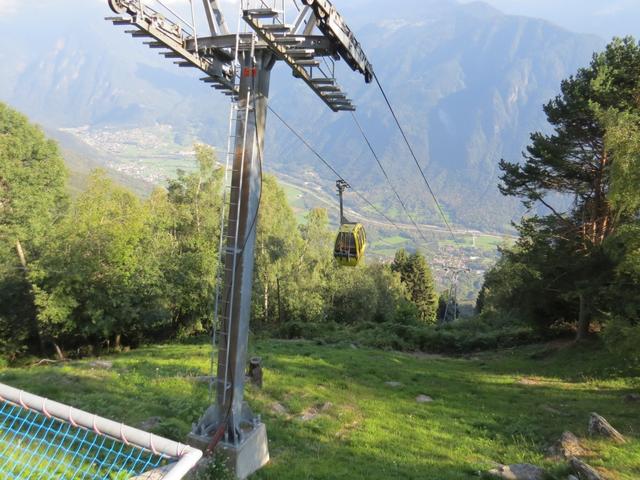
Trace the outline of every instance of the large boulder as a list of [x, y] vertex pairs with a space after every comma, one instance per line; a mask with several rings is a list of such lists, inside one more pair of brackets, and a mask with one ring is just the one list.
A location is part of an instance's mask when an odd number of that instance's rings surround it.
[[544, 480], [545, 476], [545, 471], [539, 467], [529, 464], [516, 464], [508, 466], [502, 465], [487, 472], [495, 478], [507, 480]]
[[568, 431], [565, 431], [557, 442], [549, 449], [549, 453], [553, 456], [568, 459], [572, 457], [579, 457], [585, 455], [586, 452], [580, 443], [579, 439], [572, 433]]
[[625, 437], [621, 434], [603, 417], [596, 413], [592, 413], [589, 422], [588, 431], [591, 436], [601, 436], [609, 438], [618, 443], [626, 443]]
[[572, 469], [576, 474], [580, 480], [602, 480], [602, 478], [597, 471], [587, 464], [580, 460], [574, 457], [575, 458], [571, 458], [569, 463]]

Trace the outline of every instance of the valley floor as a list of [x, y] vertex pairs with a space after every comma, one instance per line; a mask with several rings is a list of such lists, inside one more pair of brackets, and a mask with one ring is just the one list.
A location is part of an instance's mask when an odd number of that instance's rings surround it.
[[[591, 346], [543, 345], [460, 358], [395, 353], [346, 347], [320, 346], [307, 342], [257, 341], [251, 353], [263, 357], [265, 372], [263, 391], [250, 386], [246, 397], [268, 426], [272, 463], [256, 475], [256, 479], [423, 479], [444, 480], [473, 479], [497, 463], [533, 463], [547, 468], [557, 478], [567, 478], [565, 465], [546, 459], [545, 449], [567, 429], [582, 439], [591, 453], [586, 460], [610, 480], [640, 479], [640, 402], [625, 402], [625, 395], [640, 392], [640, 375], [608, 366], [613, 362], [596, 355]], [[208, 402], [208, 387], [201, 377], [209, 374], [209, 346], [205, 343], [194, 345], [170, 345], [149, 347], [107, 358], [105, 363], [86, 360], [57, 365], [0, 370], [0, 381], [137, 427], [147, 421], [156, 433], [182, 440]], [[587, 438], [588, 415], [595, 411], [604, 416], [631, 441], [622, 446]], [[415, 399], [422, 394], [433, 398], [432, 402], [419, 403]]]

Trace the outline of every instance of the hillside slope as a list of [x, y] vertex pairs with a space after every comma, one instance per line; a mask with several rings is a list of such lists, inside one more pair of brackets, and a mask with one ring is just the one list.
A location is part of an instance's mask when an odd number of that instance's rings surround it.
[[[536, 346], [463, 358], [420, 356], [346, 347], [318, 346], [308, 342], [259, 341], [250, 353], [262, 356], [265, 370], [263, 391], [250, 388], [246, 395], [254, 411], [261, 413], [268, 429], [271, 464], [251, 478], [260, 479], [364, 479], [469, 480], [498, 463], [530, 462], [544, 467], [558, 478], [566, 478], [569, 473], [564, 463], [544, 458], [546, 449], [567, 429], [576, 434], [590, 452], [586, 460], [610, 480], [634, 480], [640, 475], [640, 443], [636, 435], [640, 428], [636, 405], [624, 401], [625, 395], [637, 389], [636, 372], [607, 368], [611, 364], [590, 346], [579, 347]], [[154, 417], [154, 431], [181, 441], [207, 405], [208, 386], [197, 378], [209, 373], [209, 344], [197, 345], [170, 345], [151, 347], [108, 358], [112, 368], [101, 368], [89, 360], [36, 368], [0, 370], [0, 381], [136, 426]], [[630, 440], [622, 446], [587, 437], [588, 417], [593, 410], [603, 415]], [[430, 395], [433, 402], [417, 403], [417, 395]]]

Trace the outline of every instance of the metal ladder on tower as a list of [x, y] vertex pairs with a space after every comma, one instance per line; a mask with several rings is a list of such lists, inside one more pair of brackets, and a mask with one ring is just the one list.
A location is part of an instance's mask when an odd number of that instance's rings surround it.
[[[247, 139], [247, 124], [251, 108], [251, 91], [249, 91], [243, 109], [240, 105], [240, 99], [236, 97], [231, 97], [228, 125], [227, 147], [225, 158], [220, 226], [218, 268], [215, 295], [212, 341], [210, 397], [212, 403], [220, 388], [224, 388], [223, 398], [226, 402], [226, 395], [231, 386], [229, 382], [229, 347], [231, 324], [233, 316], [233, 303], [231, 298], [223, 298], [226, 292], [233, 292], [235, 283], [237, 266], [239, 258], [242, 254], [243, 247], [240, 243], [238, 222], [241, 206], [242, 186], [236, 197], [239, 202], [232, 204], [233, 192], [232, 179], [235, 173], [233, 169], [238, 137], [238, 123], [239, 115], [244, 115], [244, 128], [241, 133], [242, 139], [242, 151], [244, 156]], [[239, 59], [240, 43], [240, 27], [236, 34], [235, 58], [233, 62], [234, 80], [238, 85], [241, 68]], [[216, 378], [216, 356], [219, 362], [224, 357], [224, 378]], [[231, 285], [224, 285], [226, 277], [231, 279]], [[252, 40], [251, 49], [252, 57], [256, 42]], [[238, 173], [243, 176], [243, 166]], [[221, 371], [218, 364], [217, 371]]]

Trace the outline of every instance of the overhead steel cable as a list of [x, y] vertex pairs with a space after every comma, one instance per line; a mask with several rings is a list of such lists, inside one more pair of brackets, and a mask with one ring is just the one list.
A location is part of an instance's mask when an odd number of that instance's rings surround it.
[[378, 165], [386, 180], [402, 207], [404, 211], [424, 241], [428, 244], [428, 241], [420, 228], [408, 210], [405, 203], [400, 196], [390, 179], [378, 156], [364, 130], [353, 111], [351, 114], [354, 121]]
[[[330, 171], [339, 179], [348, 183], [340, 174], [307, 140], [282, 117], [270, 106], [268, 108], [270, 112], [306, 146]], [[351, 190], [363, 201], [390, 224], [398, 230], [406, 235], [415, 242], [411, 234], [399, 226], [363, 195], [352, 187]]]
[[459, 242], [455, 234], [433, 189], [422, 168], [403, 128], [392, 106], [390, 101], [375, 72], [373, 75], [377, 85], [381, 92], [387, 105], [404, 140], [419, 171], [436, 206], [438, 211], [451, 235], [455, 243], [459, 243]]

